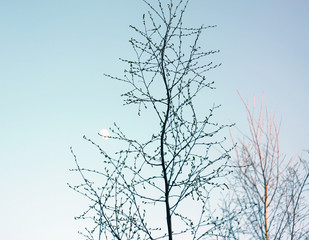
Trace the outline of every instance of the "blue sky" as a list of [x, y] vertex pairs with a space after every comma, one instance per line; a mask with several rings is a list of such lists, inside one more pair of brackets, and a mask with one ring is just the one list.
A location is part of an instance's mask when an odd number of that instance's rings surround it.
[[[66, 182], [78, 182], [78, 178], [67, 170], [73, 167], [73, 161], [68, 148], [72, 145], [84, 163], [91, 164], [100, 157], [82, 138], [84, 134], [112, 150], [115, 146], [97, 136], [100, 129], [112, 126], [113, 122], [117, 122], [130, 135], [142, 135], [147, 129], [146, 121], [137, 117], [135, 108], [123, 107], [120, 94], [128, 89], [126, 85], [106, 78], [102, 73], [109, 73], [122, 76], [124, 65], [118, 61], [119, 57], [134, 58], [128, 41], [133, 34], [128, 25], [140, 25], [145, 6], [140, 0], [128, 1], [121, 0], [65, 1], [12, 0], [0, 2], [0, 149], [0, 183], [1, 211], [0, 226], [1, 238], [8, 240], [25, 240], [78, 239], [77, 230], [82, 229], [82, 223], [74, 221], [73, 217], [80, 214], [87, 202], [67, 187]], [[195, 0], [190, 3], [184, 20], [187, 26], [211, 25], [215, 24], [219, 27], [207, 31], [202, 35], [201, 44], [204, 49], [220, 49], [221, 53], [213, 60], [222, 63], [222, 67], [209, 73], [209, 79], [215, 81], [217, 89], [207, 101], [221, 103], [222, 107], [218, 115], [219, 122], [235, 122], [239, 128], [246, 129], [246, 117], [244, 108], [236, 92], [237, 88], [244, 98], [251, 102], [255, 94], [259, 98], [263, 92], [269, 109], [277, 112], [278, 120], [282, 119], [281, 130], [281, 150], [289, 157], [309, 148], [309, 93], [309, 27], [309, 2], [304, 0], [289, 1]]]

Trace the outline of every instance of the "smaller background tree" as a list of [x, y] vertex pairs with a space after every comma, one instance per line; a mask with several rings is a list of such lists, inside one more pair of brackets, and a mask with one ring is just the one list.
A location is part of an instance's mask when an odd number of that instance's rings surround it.
[[222, 234], [228, 239], [292, 239], [309, 239], [309, 201], [305, 199], [305, 192], [308, 191], [308, 181], [309, 173], [308, 162], [301, 157], [297, 157], [287, 160], [280, 150], [279, 143], [279, 132], [280, 126], [275, 119], [275, 114], [269, 114], [266, 105], [264, 106], [262, 97], [260, 110], [256, 113], [255, 100], [251, 109], [248, 103], [243, 102], [247, 111], [247, 118], [250, 132], [249, 136], [242, 133], [242, 139], [239, 139], [235, 147], [236, 158], [233, 162], [233, 178], [231, 182], [231, 194], [222, 206], [222, 213], [226, 216], [230, 216], [230, 221], [226, 222], [225, 227], [221, 227]]

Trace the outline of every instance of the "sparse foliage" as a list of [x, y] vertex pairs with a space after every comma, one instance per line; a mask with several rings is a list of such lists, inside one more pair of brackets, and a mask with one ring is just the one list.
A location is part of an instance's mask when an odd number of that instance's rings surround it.
[[231, 221], [221, 228], [227, 239], [258, 239], [273, 240], [288, 239], [293, 240], [309, 239], [309, 203], [305, 199], [306, 193], [309, 189], [308, 182], [309, 172], [308, 163], [301, 157], [295, 157], [288, 161], [279, 149], [279, 124], [276, 123], [275, 114], [269, 114], [262, 100], [260, 111], [256, 113], [255, 105], [251, 110], [248, 104], [244, 102], [247, 112], [247, 116], [250, 133], [249, 135], [243, 135], [243, 140], [239, 140], [235, 148], [236, 154], [236, 159], [234, 162], [234, 177], [231, 184], [232, 190], [232, 197], [222, 205], [223, 215], [233, 216]]
[[[82, 184], [70, 187], [89, 199], [91, 205], [79, 218], [91, 218], [94, 224], [93, 228], [87, 229], [84, 236], [88, 239], [202, 239], [206, 236], [212, 236], [223, 220], [213, 217], [210, 202], [211, 190], [218, 187], [226, 188], [221, 178], [226, 174], [224, 166], [230, 151], [223, 146], [224, 138], [219, 138], [217, 133], [227, 126], [213, 122], [213, 115], [218, 107], [209, 98], [210, 108], [206, 116], [202, 116], [196, 107], [194, 101], [203, 90], [214, 88], [213, 83], [206, 80], [205, 73], [218, 66], [211, 62], [203, 63], [205, 58], [220, 51], [201, 51], [198, 44], [202, 31], [215, 26], [188, 28], [183, 26], [183, 16], [189, 1], [170, 1], [164, 5], [160, 0], [149, 2], [144, 0], [150, 9], [148, 13], [143, 15], [143, 29], [130, 26], [139, 36], [129, 40], [136, 55], [136, 60], [121, 60], [129, 65], [123, 77], [105, 76], [127, 83], [131, 89], [123, 94], [126, 104], [138, 104], [138, 115], [151, 110], [157, 118], [157, 126], [149, 128], [151, 138], [143, 143], [126, 136], [116, 124], [109, 141], [119, 141], [127, 143], [128, 148], [121, 150], [114, 155], [105, 152], [102, 147], [85, 137], [92, 144], [102, 153], [103, 168], [93, 170], [81, 167], [72, 149], [77, 168], [73, 170], [79, 172], [83, 180]], [[101, 179], [99, 183], [87, 180], [94, 176]], [[207, 106], [205, 97], [202, 105]]]

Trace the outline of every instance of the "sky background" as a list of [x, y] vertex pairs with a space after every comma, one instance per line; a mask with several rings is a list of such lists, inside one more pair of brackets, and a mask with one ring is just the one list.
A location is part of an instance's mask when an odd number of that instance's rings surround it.
[[[99, 154], [81, 138], [84, 134], [111, 150], [115, 149], [112, 143], [101, 138], [96, 134], [103, 128], [110, 128], [115, 121], [129, 136], [141, 136], [147, 129], [147, 116], [137, 117], [135, 108], [122, 106], [120, 94], [129, 89], [125, 84], [105, 78], [103, 72], [122, 76], [124, 66], [117, 58], [135, 58], [128, 41], [135, 34], [128, 28], [129, 24], [139, 26], [146, 8], [142, 1], [106, 0], [29, 1], [13, 0], [8, 1], [0, 0], [0, 170], [0, 238], [8, 240], [76, 240], [81, 238], [76, 232], [84, 227], [82, 222], [75, 221], [74, 217], [80, 214], [87, 204], [86, 200], [68, 188], [67, 182], [78, 183], [78, 177], [68, 170], [74, 166], [69, 147], [73, 146], [82, 163], [90, 166], [100, 158]], [[235, 122], [238, 128], [246, 130], [246, 113], [236, 90], [251, 103], [255, 94], [259, 100], [262, 93], [270, 111], [276, 111], [278, 120], [282, 120], [280, 138], [281, 151], [289, 157], [309, 148], [309, 43], [309, 2], [305, 0], [286, 1], [272, 0], [249, 1], [243, 0], [195, 0], [190, 3], [183, 22], [188, 26], [219, 25], [214, 29], [208, 30], [202, 35], [200, 43], [205, 50], [221, 50], [220, 54], [214, 57], [215, 62], [222, 62], [222, 66], [208, 75], [210, 81], [215, 81], [217, 89], [204, 99], [206, 103], [221, 103], [222, 107], [216, 116], [220, 122]]]

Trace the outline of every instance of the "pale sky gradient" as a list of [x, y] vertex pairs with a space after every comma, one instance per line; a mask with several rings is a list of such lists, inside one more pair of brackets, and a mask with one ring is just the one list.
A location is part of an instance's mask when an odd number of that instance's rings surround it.
[[[88, 1], [74, 0], [60, 1], [19, 0], [1, 1], [0, 2], [0, 140], [0, 238], [7, 240], [73, 240], [83, 239], [76, 232], [82, 228], [82, 223], [74, 221], [73, 217], [81, 213], [87, 202], [67, 187], [66, 182], [78, 183], [78, 179], [68, 169], [73, 167], [73, 159], [68, 148], [72, 146], [81, 157], [84, 164], [99, 159], [99, 154], [81, 138], [84, 134], [112, 150], [111, 141], [105, 141], [96, 134], [102, 129], [111, 127], [115, 121], [130, 135], [142, 135], [147, 129], [147, 121], [136, 117], [136, 110], [132, 108], [123, 108], [120, 94], [128, 89], [126, 85], [106, 78], [103, 73], [122, 75], [124, 66], [118, 61], [119, 57], [129, 58], [134, 57], [128, 41], [133, 34], [128, 25], [140, 25], [145, 6], [140, 0], [92, 0]], [[278, 119], [282, 118], [281, 133], [281, 150], [289, 157], [309, 148], [309, 27], [309, 2], [305, 0], [262, 0], [258, 1], [236, 0], [192, 0], [184, 19], [187, 26], [212, 25], [217, 24], [218, 28], [207, 31], [202, 35], [201, 44], [205, 49], [220, 49], [221, 53], [214, 60], [222, 63], [222, 67], [209, 73], [209, 79], [215, 81], [217, 90], [211, 94], [216, 97], [204, 99], [210, 102], [214, 101], [223, 105], [217, 118], [222, 122], [236, 122], [239, 128], [246, 129], [245, 111], [235, 89], [238, 89], [244, 98], [252, 101], [254, 94], [258, 97], [263, 93], [270, 110], [276, 110]]]

